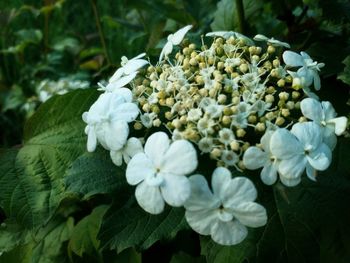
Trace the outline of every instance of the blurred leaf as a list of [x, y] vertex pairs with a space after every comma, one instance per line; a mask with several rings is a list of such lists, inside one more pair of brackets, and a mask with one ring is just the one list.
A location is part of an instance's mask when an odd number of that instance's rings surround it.
[[22, 105], [26, 102], [26, 98], [24, 95], [21, 87], [17, 85], [13, 85], [15, 86], [12, 86], [10, 91], [7, 92], [5, 97], [4, 100], [2, 108], [2, 112], [9, 110], [17, 109], [18, 107]]
[[345, 64], [345, 67], [343, 72], [339, 73], [337, 78], [341, 80], [346, 84], [350, 85], [350, 56], [348, 56], [344, 59], [343, 64]]
[[114, 263], [142, 263], [142, 259], [141, 254], [137, 252], [134, 248], [129, 248], [124, 250], [115, 256], [115, 258], [113, 259], [108, 258], [109, 262]]
[[[59, 203], [65, 194], [64, 187], [63, 178], [67, 169], [76, 158], [85, 152], [85, 145], [84, 124], [81, 118], [82, 113], [88, 109], [88, 108], [96, 98], [96, 92], [92, 90], [80, 90], [61, 96], [54, 97], [40, 107], [30, 120], [26, 123], [24, 136], [25, 140], [25, 144], [19, 151], [16, 157], [14, 167], [12, 163], [10, 172], [1, 178], [2, 182], [0, 185], [0, 199], [3, 205], [2, 207], [8, 217], [29, 228], [42, 224], [48, 221], [55, 211]], [[65, 105], [63, 110], [61, 105]], [[9, 164], [1, 164], [1, 166]]]
[[133, 196], [127, 203], [121, 206], [119, 204], [110, 206], [111, 207], [104, 216], [102, 226], [98, 235], [98, 237], [101, 241], [101, 247], [108, 247], [111, 249], [117, 249], [118, 252], [130, 247], [135, 247], [139, 249], [146, 249], [159, 240], [173, 238], [177, 232], [187, 227], [184, 217], [184, 210], [181, 208], [168, 208], [159, 215], [153, 215], [146, 212], [137, 204], [135, 199]]
[[75, 253], [81, 257], [84, 253], [91, 255], [98, 251], [100, 241], [97, 238], [97, 234], [100, 228], [102, 218], [108, 207], [103, 205], [95, 208], [90, 215], [87, 216], [80, 220], [73, 230], [71, 238], [68, 245], [71, 250]]
[[110, 159], [109, 152], [104, 150], [93, 153], [86, 153], [78, 158], [67, 172], [67, 176], [65, 180], [68, 191], [84, 194], [84, 198], [88, 198], [96, 194], [103, 194], [115, 192], [122, 187], [127, 185], [125, 177], [125, 169], [115, 166]]
[[53, 49], [57, 51], [61, 51], [61, 52], [66, 50], [72, 53], [72, 54], [76, 54], [78, 53], [80, 49], [80, 45], [78, 40], [74, 38], [72, 38], [66, 37], [68, 38], [63, 38], [63, 39], [59, 41], [55, 41], [55, 44], [53, 45]]
[[15, 224], [7, 223], [3, 223], [0, 227], [0, 252], [8, 252], [12, 250], [16, 247], [20, 246], [27, 243], [30, 239], [30, 233], [19, 226]]
[[203, 256], [197, 257], [193, 257], [183, 252], [178, 252], [180, 253], [175, 254], [171, 259], [170, 263], [206, 263], [205, 258]]

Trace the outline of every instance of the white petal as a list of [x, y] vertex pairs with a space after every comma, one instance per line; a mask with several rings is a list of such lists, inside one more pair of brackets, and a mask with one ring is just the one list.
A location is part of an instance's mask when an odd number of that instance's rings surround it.
[[122, 120], [129, 123], [130, 122], [134, 121], [137, 117], [139, 113], [139, 109], [137, 105], [133, 103], [124, 103], [117, 106], [116, 107], [112, 114], [112, 120]]
[[326, 120], [326, 121], [334, 118], [338, 115], [337, 114], [334, 108], [330, 102], [328, 101], [322, 101], [321, 104], [323, 109], [324, 115], [324, 120]]
[[277, 166], [272, 163], [268, 163], [270, 164], [266, 164], [263, 168], [260, 175], [261, 179], [265, 185], [271, 185], [275, 183], [277, 179]]
[[166, 57], [171, 53], [173, 49], [173, 45], [172, 43], [168, 41], [165, 45], [162, 50], [159, 58], [159, 62], [161, 62], [162, 61], [164, 57]]
[[142, 144], [140, 140], [134, 137], [130, 137], [132, 138], [129, 138], [125, 147], [124, 152], [130, 157], [132, 157], [138, 153], [143, 152], [143, 149]]
[[228, 246], [231, 245], [235, 245], [243, 241], [247, 235], [248, 231], [246, 227], [236, 220], [228, 222], [222, 222], [218, 220], [213, 226], [211, 230], [211, 236], [213, 240], [219, 244]]
[[122, 149], [125, 144], [126, 143], [129, 132], [129, 128], [126, 122], [124, 121], [119, 121], [119, 120], [106, 124], [108, 125], [105, 125], [102, 132], [104, 137], [101, 137], [98, 132], [98, 139], [101, 139], [104, 143], [107, 148], [107, 150], [111, 150], [116, 151]]
[[[281, 180], [284, 184], [284, 182], [281, 178], [286, 179], [286, 181], [290, 180], [293, 182], [298, 181], [297, 179], [301, 177], [301, 176], [304, 171], [307, 161], [306, 157], [303, 155], [296, 155], [296, 156], [290, 159], [285, 160], [281, 160], [281, 161], [278, 167], [278, 170], [280, 174]], [[292, 185], [288, 185], [286, 186], [290, 186]]]
[[161, 213], [164, 209], [164, 201], [160, 192], [159, 187], [149, 186], [145, 183], [147, 182], [143, 182], [137, 186], [135, 191], [135, 195], [138, 203], [144, 210], [152, 214], [157, 214]]
[[119, 67], [109, 80], [109, 83], [117, 81], [124, 73], [124, 69], [122, 66], [120, 69]]
[[214, 171], [212, 175], [212, 178], [211, 183], [214, 195], [219, 197], [222, 201], [223, 200], [226, 198], [225, 191], [226, 193], [226, 189], [230, 182], [232, 177], [231, 178], [231, 173], [227, 168], [221, 167], [217, 167]]
[[312, 98], [306, 98], [301, 101], [300, 106], [302, 113], [305, 117], [309, 119], [318, 122], [320, 122], [325, 119], [324, 118], [323, 110], [320, 102]]
[[261, 34], [257, 34], [253, 39], [257, 41], [265, 41], [269, 40], [267, 37]]
[[161, 162], [165, 154], [169, 147], [170, 143], [169, 139], [167, 134], [163, 132], [156, 132], [149, 137], [145, 145], [145, 152], [146, 154], [152, 161], [157, 168], [160, 168]]
[[134, 72], [129, 75], [124, 76], [115, 81], [108, 84], [106, 88], [107, 91], [111, 92], [115, 91], [120, 88], [123, 87], [133, 80], [136, 76], [138, 72]]
[[306, 122], [302, 123], [298, 123], [294, 124], [291, 130], [291, 134], [292, 132], [304, 146], [312, 146], [312, 149], [316, 149], [322, 142], [323, 131], [319, 125], [313, 122]]
[[328, 120], [327, 123], [331, 123], [334, 124], [335, 128], [335, 134], [339, 136], [340, 135], [346, 130], [347, 124], [347, 118], [343, 116], [344, 117], [339, 117]]
[[317, 170], [323, 171], [324, 170], [328, 168], [331, 162], [332, 156], [331, 150], [329, 148], [326, 144], [322, 143], [315, 151], [310, 152], [309, 156], [308, 154], [307, 157], [308, 161], [312, 167], [313, 167]]
[[[127, 88], [119, 88], [112, 93], [114, 97], [119, 97], [123, 98], [123, 102], [131, 102], [132, 100], [132, 95], [133, 97], [131, 90]], [[121, 104], [116, 102], [113, 102], [113, 106]]]
[[298, 54], [294, 52], [290, 51], [284, 51], [283, 55], [283, 59], [286, 64], [290, 66], [295, 67], [303, 66], [304, 61], [302, 57]]
[[120, 150], [118, 151], [110, 151], [110, 156], [113, 163], [117, 166], [121, 166], [122, 164], [122, 151]]
[[259, 227], [265, 225], [267, 221], [267, 216], [265, 208], [261, 205], [253, 202], [242, 202], [232, 209], [234, 217], [236, 217], [242, 224], [247, 226], [250, 227]]
[[220, 205], [220, 200], [217, 199], [212, 193], [209, 188], [207, 181], [204, 177], [205, 176], [199, 175], [198, 174], [190, 177], [189, 176], [189, 180], [191, 185], [191, 193], [190, 198], [185, 201], [184, 207], [188, 210], [194, 211], [218, 208]]
[[244, 177], [237, 177], [233, 179], [232, 179], [228, 186], [226, 188], [225, 197], [223, 201], [223, 205], [228, 208], [230, 207], [234, 207], [243, 202], [245, 202], [254, 201], [257, 197], [257, 192], [254, 185], [248, 178]]
[[95, 131], [93, 127], [89, 127], [88, 125], [89, 129], [88, 132], [87, 149], [88, 152], [92, 152], [95, 151], [97, 144], [97, 140]]
[[297, 185], [301, 182], [301, 177], [292, 178], [288, 178], [281, 176], [280, 175], [280, 179], [282, 183], [286, 186], [291, 187], [293, 187]]
[[253, 147], [249, 147], [245, 152], [243, 158], [243, 163], [246, 168], [249, 169], [254, 170], [263, 167], [268, 160], [268, 155], [259, 148], [254, 146]]
[[151, 160], [143, 153], [138, 153], [132, 158], [128, 164], [126, 171], [126, 176], [127, 182], [131, 185], [135, 185], [139, 183], [147, 177], [153, 176], [154, 175], [156, 171], [154, 166], [153, 165]]
[[272, 154], [278, 158], [279, 159], [289, 159], [293, 157], [298, 154], [303, 153], [304, 150], [301, 144], [295, 136], [287, 130], [285, 129], [278, 129], [271, 135], [270, 147]]
[[271, 137], [274, 131], [270, 130], [267, 130], [260, 140], [262, 147], [266, 153], [270, 153], [271, 152], [270, 147], [270, 145]]
[[164, 180], [163, 184], [160, 187], [160, 189], [164, 199], [169, 205], [177, 207], [182, 206], [189, 197], [191, 192], [191, 188], [189, 179], [187, 177], [180, 175], [176, 175], [165, 173], [166, 174], [162, 173], [161, 174]]
[[327, 125], [327, 126], [323, 128], [323, 141], [331, 150], [335, 150], [334, 149], [337, 143], [337, 137], [335, 133], [334, 132], [334, 126], [332, 125]]
[[321, 83], [320, 78], [318, 72], [314, 70], [313, 73], [313, 79], [315, 90], [320, 90], [321, 86]]
[[188, 25], [180, 29], [172, 35], [171, 40], [171, 41], [173, 45], [179, 45], [188, 31], [192, 28], [192, 25]]
[[202, 235], [208, 235], [211, 233], [211, 229], [212, 227], [218, 219], [217, 218], [215, 210], [209, 210], [203, 209], [205, 210], [198, 210], [194, 211], [190, 210], [186, 210], [185, 215], [185, 217], [188, 223], [193, 230]]
[[147, 64], [148, 64], [148, 62], [147, 60], [139, 59], [133, 59], [135, 60], [130, 60], [124, 67], [124, 72], [126, 75], [131, 74], [137, 71], [141, 68]]
[[185, 175], [190, 173], [194, 171], [197, 167], [198, 163], [196, 150], [191, 143], [185, 140], [177, 140], [171, 144], [169, 148], [165, 154], [163, 158], [161, 169], [162, 172], [171, 173], [181, 175]]
[[316, 177], [317, 171], [309, 164], [307, 164], [306, 167], [306, 173], [309, 179], [313, 180], [311, 181], [316, 181]]

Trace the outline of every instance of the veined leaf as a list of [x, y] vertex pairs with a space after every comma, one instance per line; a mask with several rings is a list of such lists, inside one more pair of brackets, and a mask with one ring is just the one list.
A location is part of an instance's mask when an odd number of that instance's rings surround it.
[[141, 249], [146, 249], [159, 240], [173, 238], [177, 232], [187, 227], [184, 216], [184, 210], [181, 208], [168, 208], [159, 215], [152, 215], [144, 211], [139, 207], [134, 198], [132, 198], [126, 204], [121, 206], [117, 205], [110, 208], [104, 216], [102, 226], [98, 237], [101, 241], [101, 246], [113, 249], [117, 249], [118, 252], [130, 247], [135, 247]]
[[88, 108], [96, 98], [96, 92], [92, 90], [78, 90], [62, 96], [55, 96], [46, 103], [42, 105], [36, 113], [27, 123], [25, 129], [25, 144], [19, 151], [13, 166], [8, 171], [6, 176], [1, 177], [2, 184], [0, 186], [0, 199], [7, 217], [15, 220], [20, 224], [26, 227], [32, 228], [48, 221], [53, 214], [61, 200], [65, 196], [63, 178], [68, 168], [75, 159], [85, 152], [86, 137], [84, 134], [84, 124], [81, 118], [82, 113], [88, 109]]

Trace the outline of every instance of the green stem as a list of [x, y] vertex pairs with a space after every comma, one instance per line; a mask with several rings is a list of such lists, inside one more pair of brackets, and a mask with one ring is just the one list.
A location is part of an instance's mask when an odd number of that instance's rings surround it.
[[236, 8], [236, 10], [234, 10], [234, 15], [237, 15], [238, 21], [238, 30], [240, 33], [244, 33], [245, 29], [245, 20], [244, 9], [243, 0], [235, 0]]
[[98, 12], [96, 4], [96, 0], [90, 0], [91, 4], [94, 14], [96, 25], [100, 39], [101, 44], [104, 52], [105, 57], [107, 61], [108, 65], [112, 64], [111, 63], [108, 53], [106, 44], [105, 39], [105, 37], [101, 26], [99, 13]]

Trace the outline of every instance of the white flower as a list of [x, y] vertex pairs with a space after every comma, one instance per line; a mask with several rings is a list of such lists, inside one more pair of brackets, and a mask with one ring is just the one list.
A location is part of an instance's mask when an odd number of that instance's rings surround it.
[[254, 202], [257, 196], [257, 192], [252, 182], [248, 179], [244, 177], [237, 177], [232, 180], [230, 170], [220, 167], [215, 169], [212, 178], [212, 184], [213, 194], [209, 188], [206, 179], [201, 175], [194, 175], [190, 177], [191, 187], [191, 197], [186, 201], [184, 206], [186, 210], [185, 217], [192, 229], [202, 235], [211, 235], [212, 239], [219, 244], [224, 245], [234, 245], [239, 243], [244, 240], [248, 233], [246, 226], [251, 227], [259, 227], [265, 225], [267, 221], [267, 215], [264, 207]]
[[125, 88], [122, 88], [113, 93], [107, 93], [101, 94], [95, 103], [90, 108], [88, 112], [84, 112], [82, 116], [83, 119], [87, 124], [85, 132], [88, 136], [87, 149], [90, 153], [95, 150], [98, 141], [106, 150], [118, 151], [123, 147], [127, 139], [129, 132], [128, 122], [134, 121], [139, 113], [137, 105], [132, 102], [132, 94], [130, 90]]
[[138, 203], [144, 210], [152, 214], [158, 214], [163, 211], [165, 202], [170, 205], [178, 207], [183, 205], [190, 194], [190, 184], [189, 179], [185, 176], [195, 170], [198, 164], [196, 151], [190, 142], [183, 140], [178, 140], [170, 144], [170, 140], [165, 132], [158, 132], [151, 135], [145, 144], [144, 153], [139, 153], [134, 156], [128, 164], [126, 172], [126, 178], [128, 183], [132, 185], [137, 185], [135, 195]]
[[272, 155], [270, 148], [270, 142], [273, 131], [266, 131], [262, 137], [260, 141], [261, 143], [262, 149], [258, 147], [253, 146], [248, 148], [245, 152], [243, 158], [243, 162], [244, 166], [248, 169], [254, 170], [263, 167], [263, 168], [260, 174], [261, 179], [265, 184], [270, 185], [274, 184], [276, 182], [277, 178], [278, 161], [276, 157]]
[[159, 62], [161, 62], [162, 61], [164, 57], [166, 57], [172, 52], [174, 44], [175, 45], [179, 45], [188, 31], [192, 28], [192, 25], [187, 25], [179, 30], [173, 34], [170, 34], [167, 38], [167, 42], [165, 45], [162, 50], [159, 58]]
[[203, 153], [207, 153], [211, 152], [214, 146], [213, 139], [210, 137], [205, 137], [201, 139], [198, 143], [198, 147]]
[[153, 125], [153, 120], [158, 116], [153, 112], [151, 113], [143, 113], [145, 114], [141, 115], [140, 120], [141, 118], [141, 123], [147, 128], [151, 128]]
[[347, 123], [347, 117], [336, 117], [337, 115], [331, 103], [327, 101], [320, 102], [314, 99], [310, 98], [306, 98], [301, 101], [301, 110], [304, 116], [311, 120], [312, 120], [321, 126], [323, 130], [323, 141], [332, 149], [334, 149], [337, 141], [336, 135], [341, 135], [345, 131]]
[[235, 138], [234, 134], [232, 130], [227, 128], [224, 128], [219, 131], [219, 141], [226, 145], [229, 145], [233, 140], [234, 142]]
[[316, 90], [320, 90], [321, 86], [319, 74], [320, 69], [326, 64], [322, 63], [316, 63], [318, 62], [312, 60], [308, 54], [304, 52], [300, 52], [300, 55], [294, 52], [290, 51], [285, 51], [283, 54], [283, 59], [287, 66], [294, 67], [300, 67], [296, 73], [298, 77], [306, 79], [305, 80], [305, 86], [309, 86], [313, 83]]
[[237, 32], [231, 31], [216, 31], [214, 32], [210, 32], [206, 34], [206, 36], [211, 37], [221, 37], [227, 39], [228, 39], [231, 37], [233, 37], [240, 40], [244, 40], [247, 45], [254, 45], [254, 42], [249, 38], [244, 35]]
[[259, 35], [256, 35], [253, 39], [257, 41], [265, 41], [274, 46], [280, 46], [288, 48], [290, 48], [290, 45], [288, 43], [277, 40], [272, 37], [273, 38], [269, 38], [261, 34], [257, 34]]
[[225, 166], [234, 166], [238, 163], [239, 159], [238, 155], [234, 152], [229, 150], [224, 150], [222, 151], [221, 160], [224, 162]]
[[125, 163], [128, 163], [132, 157], [138, 153], [143, 151], [143, 149], [142, 144], [140, 140], [134, 137], [130, 137], [127, 141], [123, 148], [117, 151], [110, 151], [110, 156], [113, 162], [116, 166], [121, 166], [122, 164], [123, 158]]
[[195, 121], [199, 120], [202, 115], [202, 113], [201, 109], [197, 108], [198, 109], [190, 109], [187, 115], [187, 120], [190, 121]]
[[241, 59], [238, 57], [234, 58], [227, 58], [225, 61], [224, 66], [227, 67], [235, 67], [239, 65], [240, 65]]
[[108, 84], [106, 87], [100, 83], [98, 83], [100, 87], [100, 90], [105, 90], [109, 92], [112, 92], [119, 88], [123, 87], [132, 81], [136, 76], [138, 72], [138, 70], [150, 62], [146, 61], [148, 60], [141, 59], [147, 54], [143, 53], [129, 60], [124, 55], [121, 59], [121, 67], [116, 70], [116, 71], [110, 79]]
[[277, 158], [281, 160], [278, 166], [278, 170], [280, 175], [281, 181], [287, 186], [296, 186], [300, 181], [301, 176], [305, 169], [308, 177], [312, 180], [316, 180], [316, 170], [322, 171], [328, 168], [331, 162], [331, 150], [326, 144], [322, 142], [322, 131], [319, 125], [318, 125], [313, 122], [307, 122], [303, 123], [296, 123], [292, 128], [291, 132], [285, 129], [278, 129], [272, 134], [270, 144], [270, 149], [273, 155]]

